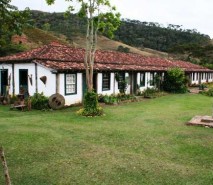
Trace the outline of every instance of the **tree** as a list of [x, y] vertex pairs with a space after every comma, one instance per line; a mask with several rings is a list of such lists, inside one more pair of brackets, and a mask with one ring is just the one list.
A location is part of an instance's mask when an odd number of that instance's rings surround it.
[[[98, 31], [107, 33], [111, 38], [113, 36], [113, 32], [117, 29], [120, 23], [120, 14], [116, 13], [116, 9], [115, 7], [111, 5], [109, 0], [65, 0], [70, 2], [71, 4], [68, 8], [68, 12], [77, 11], [79, 13], [78, 14], [81, 18], [85, 18], [87, 21], [86, 39], [85, 56], [84, 63], [86, 71], [86, 77], [88, 90], [90, 93], [93, 89], [93, 70], [96, 48]], [[46, 1], [49, 5], [54, 3], [56, 1], [54, 0], [46, 0]], [[77, 10], [75, 9], [77, 8], [72, 5], [75, 4], [76, 6], [76, 2], [80, 4], [80, 8]]]
[[10, 5], [11, 0], [0, 0], [0, 51], [1, 55], [11, 49], [11, 47], [7, 47], [11, 45], [11, 39], [12, 35], [17, 34], [19, 34], [20, 35], [23, 29], [23, 28], [26, 24], [29, 13], [30, 12], [26, 9], [25, 11], [21, 11], [23, 12], [18, 11], [17, 7]]
[[[71, 4], [68, 8], [68, 12], [72, 11], [78, 11], [78, 15], [82, 18], [86, 19], [87, 23], [86, 38], [86, 44], [85, 51], [84, 64], [86, 72], [86, 81], [88, 93], [90, 93], [91, 100], [85, 102], [89, 102], [96, 101], [94, 97], [93, 90], [93, 77], [94, 65], [95, 55], [97, 47], [97, 40], [98, 32], [102, 32], [105, 33], [111, 37], [113, 36], [113, 32], [117, 29], [120, 23], [120, 14], [116, 13], [116, 9], [113, 5], [112, 7], [109, 0], [68, 0]], [[53, 4], [56, 0], [47, 0], [45, 1], [49, 4]], [[88, 116], [88, 112], [91, 112], [91, 110], [86, 110], [88, 106], [84, 104], [85, 111]], [[94, 115], [95, 111], [96, 113], [99, 107], [95, 106], [93, 113], [90, 114]], [[80, 4], [80, 9], [76, 10], [76, 6], [75, 8], [76, 3]], [[86, 94], [87, 98], [89, 97]]]
[[173, 68], [166, 71], [168, 72], [165, 73], [163, 85], [163, 89], [168, 92], [177, 93], [183, 93], [187, 92], [187, 86], [186, 88], [187, 80], [183, 70], [179, 68]]
[[51, 25], [48, 23], [44, 23], [42, 27], [43, 30], [47, 32], [50, 30]]

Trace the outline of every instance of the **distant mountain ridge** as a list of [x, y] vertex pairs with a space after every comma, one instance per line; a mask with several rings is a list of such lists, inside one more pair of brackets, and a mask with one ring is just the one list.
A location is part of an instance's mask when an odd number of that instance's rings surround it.
[[[169, 24], [168, 27], [162, 27], [160, 24], [152, 22], [143, 22], [136, 20], [125, 19], [121, 21], [121, 25], [115, 33], [114, 40], [119, 41], [131, 46], [139, 48], [145, 48], [143, 47], [154, 49], [160, 51], [168, 52], [172, 48], [177, 45], [184, 44], [203, 44], [207, 43], [211, 41], [209, 36], [200, 33], [195, 30], [184, 29], [183, 30], [181, 26]], [[65, 18], [63, 13], [50, 13], [38, 11], [31, 11], [32, 20], [34, 20], [33, 25], [41, 29], [47, 29], [54, 32], [65, 35], [68, 39], [72, 40], [72, 37], [81, 34], [85, 34], [86, 28], [86, 20], [80, 18], [74, 14], [70, 14]]]
[[[141, 54], [145, 56], [152, 56], [168, 58], [170, 56], [179, 59], [186, 60], [209, 67], [213, 67], [212, 55], [213, 51], [211, 45], [213, 42], [208, 35], [201, 34], [195, 30], [185, 30], [180, 27], [182, 26], [169, 24], [167, 28], [161, 26], [160, 24], [151, 22], [142, 22], [135, 20], [126, 19], [121, 21], [121, 26], [115, 33], [115, 37], [113, 41], [103, 36], [99, 36], [97, 49], [116, 50]], [[51, 40], [58, 40], [61, 42], [72, 45], [74, 47], [85, 47], [85, 40], [86, 20], [79, 18], [76, 14], [71, 14], [66, 18], [64, 17], [64, 13], [51, 13], [39, 11], [31, 11], [32, 16], [31, 19], [31, 24], [36, 28], [25, 30], [24, 32], [29, 41], [35, 44], [27, 44], [29, 48], [38, 46], [47, 43]]]

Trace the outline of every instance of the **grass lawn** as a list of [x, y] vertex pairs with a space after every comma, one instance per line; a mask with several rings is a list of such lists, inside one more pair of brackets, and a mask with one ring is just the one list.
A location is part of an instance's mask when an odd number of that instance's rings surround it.
[[[191, 119], [195, 115], [211, 115], [212, 109], [212, 99], [206, 96], [186, 94], [187, 95], [171, 95], [141, 102], [127, 104], [120, 106], [109, 106], [103, 107], [107, 116], [92, 118], [87, 118], [76, 116], [75, 111], [80, 108], [71, 108], [60, 111], [45, 112], [37, 111], [26, 112], [16, 111], [9, 111], [8, 107], [0, 106], [0, 142], [4, 147], [11, 177], [13, 185], [66, 185], [75, 184], [90, 185], [99, 184], [104, 185], [108, 184], [137, 185], [142, 184], [153, 185], [157, 184], [168, 185], [176, 184], [191, 185], [208, 185], [213, 184], [213, 129], [201, 127], [186, 126], [184, 123]], [[0, 165], [0, 185], [4, 182], [2, 170]]]

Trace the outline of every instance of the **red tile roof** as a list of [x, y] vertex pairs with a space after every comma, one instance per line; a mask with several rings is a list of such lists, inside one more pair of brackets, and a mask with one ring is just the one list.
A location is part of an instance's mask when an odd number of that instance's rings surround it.
[[[109, 51], [97, 50], [95, 57], [94, 69], [99, 71], [102, 70], [111, 70], [111, 71], [115, 70], [138, 71], [164, 71], [170, 68], [175, 67], [179, 67], [186, 71], [196, 71], [213, 72], [207, 68], [187, 62], [183, 61], [174, 61], [166, 59], [150, 57], [145, 57], [141, 55], [128, 53], [122, 53], [113, 51]], [[13, 55], [0, 58], [0, 63], [14, 62], [17, 63], [28, 62], [30, 61], [35, 62], [52, 69], [64, 71], [62, 70], [84, 70], [84, 56], [85, 50], [77, 48], [72, 48], [68, 46], [55, 43], [51, 43], [51, 44], [29, 51], [24, 52]]]

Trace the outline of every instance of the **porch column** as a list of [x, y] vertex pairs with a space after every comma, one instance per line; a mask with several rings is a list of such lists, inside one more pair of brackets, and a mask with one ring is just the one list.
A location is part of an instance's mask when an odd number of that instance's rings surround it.
[[35, 63], [35, 92], [38, 93], [38, 70], [37, 63]]
[[60, 77], [59, 73], [56, 73], [56, 93], [60, 93], [60, 89], [59, 91], [60, 87]]
[[15, 95], [15, 79], [14, 74], [15, 76], [14, 69], [14, 62], [12, 65], [12, 93], [14, 97]]

